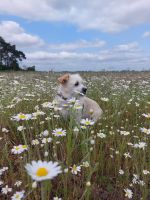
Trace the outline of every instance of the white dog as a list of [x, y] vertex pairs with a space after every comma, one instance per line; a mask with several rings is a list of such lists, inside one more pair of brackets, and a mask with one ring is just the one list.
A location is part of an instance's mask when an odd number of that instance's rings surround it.
[[93, 100], [85, 96], [87, 89], [84, 85], [81, 76], [78, 74], [66, 74], [58, 78], [59, 85], [58, 89], [57, 94], [54, 101], [57, 102], [58, 107], [60, 107], [62, 108], [60, 112], [64, 118], [65, 118], [69, 117], [70, 113], [69, 110], [66, 109], [65, 105], [68, 104], [69, 101], [74, 98], [82, 107], [82, 109], [79, 109], [77, 113], [76, 114], [76, 119], [78, 122], [82, 119], [86, 119], [87, 118], [92, 120], [95, 122], [99, 119], [101, 118], [103, 112], [99, 105]]

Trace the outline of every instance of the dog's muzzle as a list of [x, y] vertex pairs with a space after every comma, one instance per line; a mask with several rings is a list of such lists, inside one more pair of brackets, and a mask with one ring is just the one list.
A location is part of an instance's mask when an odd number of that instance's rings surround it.
[[82, 89], [82, 93], [85, 94], [86, 94], [87, 88], [85, 87], [83, 88]]

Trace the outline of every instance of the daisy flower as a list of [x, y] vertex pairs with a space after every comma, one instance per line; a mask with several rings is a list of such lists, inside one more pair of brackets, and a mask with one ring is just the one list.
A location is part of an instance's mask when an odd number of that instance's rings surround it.
[[32, 113], [35, 118], [38, 116], [43, 115], [44, 115], [46, 114], [42, 111], [38, 110], [37, 112]]
[[150, 171], [146, 170], [143, 170], [143, 174], [145, 175], [150, 174]]
[[105, 134], [101, 132], [99, 132], [98, 134], [97, 132], [97, 137], [104, 138], [106, 138], [106, 134]]
[[147, 145], [145, 142], [140, 142], [135, 144], [134, 143], [134, 148], [139, 148], [144, 150]]
[[76, 174], [81, 171], [81, 166], [77, 166], [74, 164], [72, 168], [71, 166], [71, 170], [72, 174], [78, 175]]
[[45, 136], [45, 137], [49, 135], [49, 131], [48, 130], [44, 130], [46, 131], [41, 132], [41, 135]]
[[74, 97], [66, 101], [69, 102], [67, 103], [74, 104], [78, 102], [79, 101], [75, 99], [77, 98]]
[[10, 198], [13, 200], [19, 200], [23, 199], [25, 191], [19, 191], [21, 192], [17, 192]]
[[126, 198], [127, 196], [130, 200], [132, 198], [133, 194], [132, 190], [131, 190], [127, 188], [128, 189], [124, 189], [125, 195]]
[[82, 105], [81, 105], [77, 103], [75, 103], [73, 107], [75, 110], [79, 110], [83, 108]]
[[43, 138], [42, 141], [43, 144], [49, 143], [53, 140], [52, 139], [51, 137], [47, 138]]
[[21, 126], [17, 127], [18, 132], [19, 131], [22, 131], [26, 129], [24, 126]]
[[146, 114], [145, 113], [141, 115], [147, 118], [150, 118], [150, 113]]
[[54, 107], [52, 103], [50, 102], [44, 102], [42, 105], [43, 108], [53, 108]]
[[4, 194], [6, 194], [12, 191], [12, 188], [9, 188], [7, 184], [6, 186], [1, 189], [1, 192]]
[[9, 130], [5, 128], [2, 128], [2, 132], [7, 133], [9, 132]]
[[17, 114], [17, 115], [12, 117], [11, 119], [13, 120], [20, 121], [29, 120], [33, 117], [32, 116], [31, 114], [26, 114], [21, 113]]
[[109, 100], [109, 99], [104, 97], [100, 99], [103, 101], [106, 102], [110, 101]]
[[130, 134], [130, 132], [126, 131], [120, 131], [120, 134], [126, 136]]
[[93, 121], [88, 119], [87, 117], [86, 119], [82, 119], [80, 123], [87, 126], [93, 125], [95, 123]]
[[26, 145], [17, 145], [19, 146], [14, 146], [11, 151], [13, 154], [20, 154], [26, 150], [28, 150], [28, 146]]
[[140, 132], [146, 133], [148, 136], [150, 133], [150, 129], [143, 128], [139, 129], [142, 131]]
[[32, 140], [31, 144], [34, 145], [38, 145], [39, 143], [38, 139], [34, 139], [36, 140]]
[[125, 174], [124, 173], [124, 172], [121, 168], [119, 171], [120, 176], [121, 175]]
[[53, 200], [62, 200], [62, 198], [57, 197], [53, 197]]
[[90, 165], [88, 161], [84, 161], [86, 162], [83, 162], [82, 166], [86, 168], [88, 168]]
[[66, 130], [61, 129], [63, 128], [60, 128], [53, 130], [52, 134], [55, 136], [59, 137], [62, 136], [66, 136]]
[[14, 185], [18, 187], [23, 183], [20, 181], [16, 181]]
[[0, 186], [3, 185], [4, 182], [0, 180]]
[[26, 164], [26, 166], [25, 167], [28, 173], [32, 178], [33, 180], [37, 181], [41, 181], [49, 179], [52, 179], [62, 172], [60, 167], [57, 162], [55, 162], [49, 161], [51, 162], [44, 161], [38, 160], [40, 161], [32, 161], [31, 164]]

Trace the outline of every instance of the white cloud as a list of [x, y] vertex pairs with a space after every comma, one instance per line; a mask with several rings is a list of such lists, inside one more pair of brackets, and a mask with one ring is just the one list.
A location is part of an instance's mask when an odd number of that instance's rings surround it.
[[147, 31], [143, 33], [142, 37], [145, 38], [150, 37], [150, 31]]
[[150, 6], [150, 0], [123, 0], [125, 1], [117, 0], [104, 0], [106, 1], [98, 0], [93, 0], [95, 1], [89, 0], [84, 1], [76, 0], [41, 0], [28, 0], [24, 1], [16, 0], [7, 0], [3, 1], [0, 1], [0, 12], [3, 14], [10, 14], [20, 16], [27, 19], [32, 20], [60, 21], [64, 21], [78, 25], [79, 28], [84, 29], [96, 29], [101, 30], [105, 32], [118, 32], [133, 26], [144, 23], [150, 23], [150, 14], [149, 10]]
[[105, 46], [106, 42], [102, 40], [86, 41], [88, 40], [82, 40], [78, 41], [69, 43], [53, 44], [48, 45], [48, 46], [50, 49], [63, 50], [73, 50], [77, 49], [92, 48], [101, 48]]
[[24, 29], [17, 23], [13, 21], [2, 21], [0, 24], [0, 36], [1, 36], [7, 41], [17, 45], [17, 46], [21, 47], [25, 47], [36, 46], [36, 47], [44, 44], [43, 40], [41, 39], [37, 36], [26, 33]]
[[128, 68], [137, 70], [143, 68], [148, 69], [149, 67], [150, 58], [149, 54], [145, 54], [145, 52], [141, 49], [140, 48], [137, 42], [131, 42], [133, 43], [123, 44], [117, 45], [111, 48], [107, 48], [102, 50], [98, 49], [98, 51], [94, 52], [81, 52], [83, 53], [76, 51], [77, 52], [67, 51], [50, 52], [46, 51], [38, 51], [27, 53], [28, 63], [32, 65], [36, 65], [38, 70], [49, 70], [53, 68], [53, 69], [58, 70], [72, 70], [70, 71], [79, 70], [100, 70], [105, 68], [107, 70], [113, 70], [126, 69]]

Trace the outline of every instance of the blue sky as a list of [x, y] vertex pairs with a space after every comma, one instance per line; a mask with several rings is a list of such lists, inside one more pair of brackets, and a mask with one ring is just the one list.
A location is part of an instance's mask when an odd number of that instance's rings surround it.
[[82, 2], [71, 0], [70, 1], [64, 0], [61, 1], [57, 0], [27, 0], [23, 2], [19, 0], [9, 1], [11, 0], [5, 0], [4, 2], [0, 2], [0, 35], [7, 41], [16, 44], [17, 48], [23, 50], [27, 56], [27, 60], [22, 65], [35, 65], [37, 70], [44, 71], [53, 69], [57, 71], [62, 70], [68, 70], [72, 71], [81, 70], [113, 70], [134, 69], [138, 70], [145, 69], [150, 69], [150, 22], [150, 14], [149, 10], [150, 4], [150, 0], [135, 0], [131, 1], [127, 0], [123, 2], [116, 0], [112, 1], [108, 0], [104, 3], [103, 1], [97, 0], [92, 1], [88, 0]]

